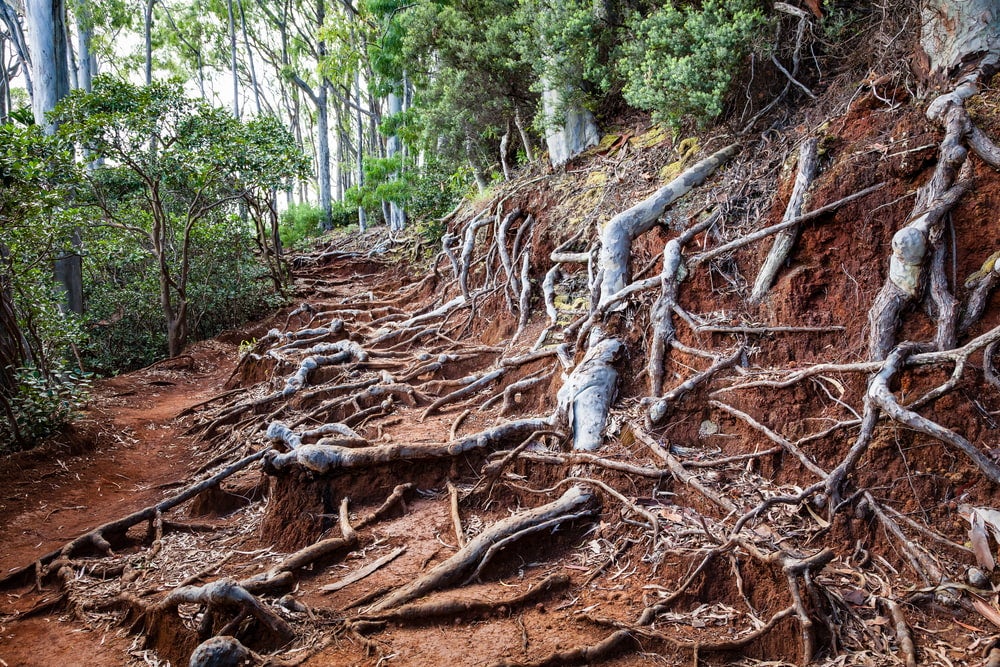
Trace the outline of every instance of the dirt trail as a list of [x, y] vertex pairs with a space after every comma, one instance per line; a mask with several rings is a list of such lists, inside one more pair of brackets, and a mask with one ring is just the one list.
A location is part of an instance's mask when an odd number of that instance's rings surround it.
[[[219, 392], [231, 371], [237, 355], [236, 347], [212, 340], [193, 345], [184, 356], [139, 371], [97, 382], [83, 418], [69, 432], [40, 448], [0, 459], [0, 478], [7, 482], [0, 506], [0, 573], [26, 564], [100, 524], [112, 520], [155, 502], [188, 478], [200, 459], [192, 439], [181, 434], [186, 427], [175, 418], [186, 408]], [[120, 664], [132, 640], [116, 630], [97, 631], [70, 618], [58, 614], [22, 620], [13, 624], [0, 622], [0, 664], [26, 665]], [[3, 615], [21, 612], [43, 604], [56, 594], [31, 594], [7, 592], [0, 601]]]

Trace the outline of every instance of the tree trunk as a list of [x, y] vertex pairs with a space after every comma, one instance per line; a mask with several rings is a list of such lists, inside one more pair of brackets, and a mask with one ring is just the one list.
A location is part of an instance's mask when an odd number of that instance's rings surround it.
[[240, 15], [241, 29], [244, 44], [247, 54], [247, 62], [249, 69], [255, 104], [255, 109], [258, 115], [262, 115], [262, 107], [260, 91], [253, 54], [248, 35], [245, 12], [242, 0], [237, 0], [238, 7]]
[[[404, 230], [406, 219], [404, 208], [394, 201], [389, 201], [389, 216], [387, 220], [391, 231], [398, 232]], [[392, 92], [388, 96], [388, 114], [392, 116], [402, 112], [402, 97]], [[387, 155], [390, 159], [400, 153], [400, 141], [397, 134], [394, 134], [387, 139]], [[398, 178], [399, 174], [395, 172], [391, 178]]]
[[32, 109], [36, 124], [50, 134], [54, 133], [55, 125], [47, 121], [46, 114], [51, 111], [59, 100], [69, 92], [69, 78], [64, 23], [64, 6], [62, 0], [40, 0], [26, 3], [27, 19], [31, 49], [32, 78], [34, 82], [34, 94], [32, 100]]
[[321, 222], [323, 229], [328, 230], [332, 228], [332, 213], [329, 134], [328, 121], [328, 84], [325, 80], [321, 85], [316, 99], [317, 115], [317, 124], [316, 131], [317, 139], [318, 185], [320, 205], [322, 212]]
[[[357, 170], [356, 174], [358, 188], [361, 189], [364, 184], [363, 159], [364, 130], [361, 109], [360, 78], [360, 74], [356, 70], [354, 80], [355, 97], [357, 101], [356, 108], [357, 138], [356, 164]], [[362, 204], [358, 206], [359, 233], [365, 233], [367, 226], [366, 213]]]
[[238, 119], [240, 117], [239, 96], [238, 62], [237, 53], [237, 45], [235, 25], [235, 19], [232, 0], [227, 0], [227, 10], [229, 26], [230, 49], [231, 61], [231, 68], [233, 92], [232, 107], [234, 117]]
[[144, 38], [145, 42], [145, 84], [149, 86], [152, 82], [152, 35], [151, 37], [153, 18], [153, 8], [156, 0], [147, 0], [145, 7]]
[[78, 65], [78, 87], [89, 93], [92, 88], [92, 80], [96, 73], [97, 67], [96, 59], [91, 47], [93, 32], [93, 17], [89, 4], [89, 0], [77, 0], [76, 5]]
[[566, 101], [565, 91], [552, 89], [547, 84], [542, 95], [542, 104], [547, 126], [554, 129], [547, 130], [546, 141], [552, 166], [557, 167], [564, 165], [567, 161], [600, 141], [600, 134], [593, 113], [581, 107], [572, 105]]
[[20, 21], [12, 5], [4, 0], [0, 0], [0, 18], [7, 27], [8, 35], [11, 41], [21, 66], [21, 70], [25, 77], [25, 88], [30, 98], [34, 98], [30, 53], [25, 38]]
[[955, 81], [969, 70], [982, 69], [985, 76], [990, 76], [1000, 63], [1000, 10], [994, 0], [924, 0], [921, 5], [921, 24], [920, 51], [917, 60], [932, 83], [945, 84]]

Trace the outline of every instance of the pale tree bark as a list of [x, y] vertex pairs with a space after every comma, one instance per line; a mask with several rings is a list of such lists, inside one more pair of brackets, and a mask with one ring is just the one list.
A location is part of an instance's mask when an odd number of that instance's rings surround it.
[[[48, 134], [53, 134], [57, 126], [45, 117], [69, 91], [69, 73], [65, 24], [65, 7], [62, 0], [41, 0], [25, 4], [31, 52], [32, 76], [34, 83], [34, 94], [32, 98], [32, 109], [36, 124]], [[56, 259], [54, 267], [55, 277], [65, 291], [65, 306], [70, 312], [83, 313], [82, 276], [82, 262], [78, 252], [79, 238], [75, 233], [71, 243], [75, 247]]]
[[7, 41], [6, 37], [0, 37], [0, 123], [4, 123], [8, 122], [8, 118], [10, 102], [10, 80], [11, 76], [6, 65], [7, 47], [6, 45]]
[[249, 70], [253, 95], [254, 95], [255, 108], [257, 115], [262, 115], [262, 107], [260, 87], [257, 76], [255, 62], [249, 38], [246, 19], [245, 10], [242, 0], [237, 0], [237, 5], [239, 9], [242, 35], [247, 55], [247, 63]]
[[981, 70], [988, 74], [1000, 63], [1000, 8], [994, 0], [924, 0], [921, 5], [921, 34], [920, 38], [921, 56], [929, 77], [936, 82], [947, 83], [955, 81], [963, 74], [963, 70]]
[[26, 4], [26, 14], [30, 44], [32, 76], [34, 84], [34, 94], [32, 98], [32, 109], [36, 124], [50, 134], [55, 131], [55, 126], [47, 121], [46, 114], [51, 111], [59, 100], [69, 92], [69, 77], [64, 25], [64, 6], [62, 0], [40, 0]]
[[591, 112], [569, 101], [565, 90], [555, 89], [547, 84], [542, 94], [542, 103], [546, 126], [546, 141], [549, 151], [550, 162], [555, 168], [564, 165], [567, 161], [600, 141], [600, 135], [596, 120]]
[[978, 93], [980, 81], [993, 75], [1000, 61], [1000, 6], [985, 0], [925, 0], [921, 5], [922, 18], [919, 60], [925, 80], [947, 91], [931, 101], [926, 112], [927, 118], [945, 129], [937, 164], [930, 180], [918, 189], [914, 208], [905, 226], [894, 234], [887, 278], [869, 311], [869, 358], [883, 360], [896, 345], [895, 335], [902, 315], [911, 306], [929, 297], [931, 308], [938, 320], [935, 343], [940, 350], [955, 346], [959, 321], [956, 301], [950, 290], [944, 266], [948, 248], [944, 241], [949, 212], [971, 186], [971, 164], [967, 160], [969, 149], [976, 151], [988, 164], [997, 149], [989, 138], [976, 129], [965, 107], [965, 100]]
[[[405, 226], [406, 218], [405, 210], [396, 201], [389, 201], [389, 215], [388, 222], [391, 231], [395, 232], [402, 231]], [[388, 112], [390, 116], [401, 113], [403, 104], [402, 96], [398, 95], [394, 92], [388, 94]], [[386, 143], [387, 155], [390, 158], [395, 157], [401, 150], [399, 137], [396, 133], [388, 138]], [[398, 177], [399, 173], [395, 173], [392, 178]]]
[[[283, 69], [287, 70], [290, 79], [312, 102], [316, 110], [316, 141], [317, 183], [322, 214], [322, 224], [325, 229], [332, 228], [332, 202], [330, 194], [330, 156], [328, 110], [329, 81], [324, 77], [315, 89], [293, 69], [289, 53], [289, 4], [284, 4], [279, 15], [272, 9], [271, 4], [262, 0], [258, 0], [258, 5], [279, 32], [281, 44], [281, 61]], [[315, 22], [317, 29], [321, 29], [325, 20], [325, 1], [320, 0], [316, 2]], [[315, 44], [316, 52], [321, 58], [325, 53], [325, 42], [320, 40]]]
[[30, 54], [20, 19], [14, 7], [9, 0], [0, 0], [0, 19], [7, 28], [9, 38], [18, 57], [21, 71], [25, 78], [25, 87], [30, 99], [34, 97], [32, 76], [30, 60]]
[[97, 61], [92, 49], [93, 25], [93, 17], [89, 0], [75, 0], [75, 12], [77, 28], [77, 39], [78, 87], [86, 92], [90, 92], [92, 88], [92, 81], [97, 72]]
[[235, 25], [235, 19], [232, 0], [227, 0], [227, 10], [229, 30], [231, 65], [232, 84], [233, 88], [232, 95], [232, 107], [234, 118], [240, 118], [239, 93], [238, 62], [237, 45]]
[[[354, 90], [357, 103], [355, 107], [356, 111], [357, 136], [356, 157], [356, 176], [358, 188], [362, 188], [364, 184], [363, 159], [364, 129], [361, 108], [360, 77], [360, 73], [355, 71], [354, 82]], [[358, 210], [359, 232], [364, 233], [367, 227], [366, 213], [363, 206], [359, 205]]]

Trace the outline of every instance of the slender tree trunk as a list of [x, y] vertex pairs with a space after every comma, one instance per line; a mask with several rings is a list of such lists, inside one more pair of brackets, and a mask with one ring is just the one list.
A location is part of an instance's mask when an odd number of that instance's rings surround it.
[[96, 73], [97, 66], [96, 59], [92, 50], [93, 18], [88, 0], [77, 0], [76, 5], [77, 37], [78, 63], [78, 87], [89, 93], [92, 89], [92, 81]]
[[317, 110], [317, 126], [316, 130], [317, 138], [318, 183], [320, 203], [322, 214], [321, 224], [325, 230], [332, 229], [332, 214], [329, 135], [328, 118], [328, 84], [325, 80], [320, 87], [316, 102]]
[[240, 16], [241, 28], [244, 44], [247, 54], [247, 61], [249, 69], [255, 104], [255, 110], [258, 115], [262, 115], [262, 107], [260, 91], [253, 54], [248, 35], [245, 12], [244, 6], [242, 0], [237, 0]]
[[6, 39], [0, 39], [0, 124], [8, 123], [9, 105], [9, 90], [10, 86], [9, 75], [6, 65]]
[[146, 85], [151, 85], [152, 81], [152, 35], [151, 37], [153, 18], [153, 8], [156, 0], [146, 0], [145, 11], [144, 33], [145, 47], [145, 81]]
[[7, 27], [9, 37], [20, 62], [21, 71], [25, 78], [25, 88], [30, 99], [34, 98], [33, 74], [31, 70], [31, 59], [29, 49], [22, 28], [21, 23], [12, 5], [5, 0], [0, 0], [0, 18]]
[[231, 66], [233, 93], [232, 108], [234, 117], [240, 118], [239, 95], [238, 62], [237, 53], [237, 44], [235, 26], [235, 20], [232, 0], [227, 0], [227, 7], [229, 26], [230, 47], [231, 59]]
[[[357, 101], [356, 108], [357, 138], [356, 184], [359, 189], [363, 187], [364, 183], [363, 160], [364, 130], [361, 108], [360, 77], [360, 73], [355, 71], [354, 82], [355, 96]], [[359, 232], [364, 233], [367, 228], [367, 224], [366, 213], [363, 206], [359, 204], [358, 211]]]
[[[390, 201], [387, 221], [391, 231], [398, 232], [404, 229], [406, 221], [406, 214], [404, 208], [394, 201]], [[402, 112], [402, 97], [394, 92], [390, 92], [388, 98], [388, 114], [392, 116]], [[400, 153], [400, 142], [398, 134], [394, 134], [388, 138], [386, 143], [387, 157], [392, 158]], [[399, 178], [399, 172], [391, 174], [393, 179]]]
[[79, 88], [78, 66], [76, 56], [73, 49], [72, 33], [68, 18], [68, 13], [65, 7], [63, 9], [63, 38], [65, 42], [65, 49], [67, 61], [67, 70], [69, 78], [69, 85], [70, 89], [74, 90]]

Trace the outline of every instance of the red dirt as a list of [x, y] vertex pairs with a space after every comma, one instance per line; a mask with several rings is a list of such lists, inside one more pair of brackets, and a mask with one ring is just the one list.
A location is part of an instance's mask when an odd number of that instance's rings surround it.
[[[656, 513], [677, 548], [654, 550], [631, 512], [606, 498], [599, 523], [580, 522], [525, 542], [487, 567], [477, 583], [436, 594], [435, 600], [509, 599], [552, 573], [568, 574], [573, 585], [530, 605], [413, 624], [392, 623], [363, 639], [340, 624], [352, 603], [416, 577], [457, 552], [445, 481], [472, 486], [483, 460], [471, 455], [444, 462], [383, 464], [361, 471], [322, 476], [300, 471], [281, 475], [241, 474], [223, 484], [229, 506], [206, 498], [187, 517], [213, 525], [214, 532], [172, 532], [174, 559], [150, 565], [134, 552], [152, 600], [187, 576], [216, 563], [218, 576], [247, 577], [271, 566], [285, 553], [336, 533], [340, 499], [349, 497], [354, 518], [373, 510], [402, 480], [417, 484], [405, 507], [363, 532], [360, 547], [317, 564], [301, 576], [295, 596], [317, 619], [288, 613], [316, 653], [303, 664], [481, 665], [496, 659], [527, 660], [601, 640], [615, 623], [629, 624], [694, 570], [681, 538], [718, 527], [718, 507], [670, 476], [658, 481], [592, 468], [587, 474], [621, 491], [629, 501]], [[795, 369], [814, 362], [851, 362], [864, 359], [868, 305], [883, 282], [890, 238], [912, 208], [911, 190], [926, 179], [934, 151], [899, 154], [873, 146], [934, 144], [939, 140], [915, 109], [886, 109], [878, 99], [862, 96], [826, 130], [824, 168], [812, 192], [810, 209], [887, 178], [890, 184], [870, 198], [805, 226], [790, 261], [764, 304], [750, 309], [732, 285], [751, 278], [769, 243], [756, 244], [691, 275], [680, 290], [680, 306], [730, 324], [844, 326], [844, 331], [740, 338], [749, 345], [747, 372], [765, 368]], [[219, 451], [181, 434], [190, 425], [177, 414], [227, 387], [249, 386], [284, 372], [269, 361], [246, 367], [229, 381], [239, 340], [257, 338], [285, 320], [282, 313], [266, 323], [190, 349], [186, 359], [99, 383], [85, 420], [57, 442], [0, 462], [7, 490], [0, 504], [0, 568], [22, 567], [92, 527], [154, 502], [174, 490]], [[60, 606], [23, 616], [57, 595], [53, 583], [40, 592], [21, 587], [0, 597], [0, 665], [137, 664], [158, 659], [184, 665], [196, 638], [189, 619], [165, 624], [148, 647], [116, 615], [73, 617]], [[809, 550], [830, 547], [837, 557], [822, 574], [824, 585], [844, 599], [842, 623], [864, 628], [845, 664], [894, 664], [895, 644], [876, 598], [919, 587], [897, 545], [862, 508], [841, 513], [822, 531], [823, 513], [801, 505], [782, 517], [797, 533], [817, 535]], [[884, 503], [931, 526], [956, 543], [965, 543], [968, 524], [957, 514], [957, 502], [996, 507], [1000, 495], [964, 457], [905, 428], [884, 425], [851, 481]], [[784, 573], [744, 555], [715, 558], [654, 628], [676, 640], [714, 642], [747, 625], [748, 609], [763, 620], [789, 604]], [[654, 189], [657, 169], [675, 158], [667, 145], [628, 156], [627, 174], [597, 207], [588, 197], [587, 174], [557, 176], [523, 193], [519, 204], [536, 215], [532, 276], [577, 225], [606, 219]], [[691, 217], [706, 204], [728, 202], [734, 225], [697, 241], [707, 248], [739, 235], [744, 214], [760, 227], [781, 217], [792, 171], [782, 167], [794, 139], [785, 137], [732, 167], [727, 178], [710, 183], [675, 215]], [[780, 390], [758, 389], [721, 394], [721, 398], [792, 440], [849, 416], [843, 403], [860, 409], [866, 376], [842, 374]], [[656, 434], [661, 441], [694, 450], [691, 459], [757, 452], [772, 445], [755, 431], [706, 402], [721, 380], [690, 393]], [[994, 629], [986, 618], [933, 603], [905, 607], [926, 664], [972, 665]], [[643, 373], [650, 294], [615, 319], [629, 344], [614, 424], [602, 453], [608, 459], [653, 466], [651, 454], [620, 425], [623, 418], [636, 418], [647, 381]], [[410, 284], [407, 271], [366, 260], [345, 260], [310, 269], [307, 297], [331, 309], [367, 291], [378, 305]], [[985, 450], [995, 445], [1000, 396], [971, 368], [955, 390], [923, 410]], [[764, 490], [792, 492], [815, 481], [794, 458], [781, 454], [720, 468], [707, 478], [713, 490], [730, 499], [760, 498]], [[1000, 198], [1000, 178], [977, 164], [977, 186], [954, 212], [959, 283], [995, 248], [983, 245], [984, 224], [994, 239], [997, 225], [987, 216]], [[518, 483], [462, 508], [470, 533], [541, 500], [522, 486], [554, 486], [578, 468], [518, 461], [510, 471]], [[453, 406], [421, 422], [418, 408], [396, 405], [396, 416], [363, 432], [373, 442], [443, 443], [459, 411]], [[739, 653], [700, 656], [701, 664], [800, 663], [798, 625], [790, 617]], [[479, 318], [459, 337], [468, 345], [504, 345], [517, 327], [499, 293], [479, 302]], [[691, 651], [644, 636], [607, 665], [691, 664]], [[805, 452], [826, 471], [840, 462], [855, 434], [846, 430], [804, 445]], [[946, 380], [949, 368], [908, 371], [892, 389], [904, 397], [915, 397]], [[672, 231], [660, 228], [637, 240], [632, 268], [658, 271], [657, 257]], [[330, 594], [319, 589], [402, 545], [407, 551], [367, 578]], [[523, 394], [514, 417], [548, 413], [561, 378]], [[705, 359], [672, 352], [666, 371], [670, 385], [705, 367]], [[453, 364], [434, 379], [453, 379], [488, 368], [497, 357], [485, 354]], [[735, 338], [680, 329], [681, 341], [703, 349], [724, 350]], [[922, 311], [909, 314], [899, 338], [927, 339], [932, 321]], [[471, 413], [457, 432], [468, 435], [496, 423], [497, 410]], [[587, 168], [617, 174], [628, 144], [615, 156], [591, 155]], [[768, 174], [751, 183], [758, 200], [732, 194], [742, 174], [756, 169]], [[969, 555], [942, 549], [932, 552], [956, 572], [972, 563]], [[972, 336], [1000, 324], [1000, 298], [996, 297]], [[411, 313], [447, 281], [430, 281], [404, 307]], [[375, 319], [375, 305], [347, 322], [352, 335]], [[757, 536], [781, 545], [788, 540], [761, 521]], [[543, 329], [537, 316], [519, 343], [528, 347]], [[264, 441], [255, 431], [237, 444], [253, 449]], [[547, 366], [542, 363], [517, 370], [507, 382]], [[571, 216], [582, 196], [589, 218]], [[259, 650], [268, 642], [249, 631]], [[718, 431], [701, 432], [709, 420]], [[268, 502], [256, 502], [266, 486]]]

